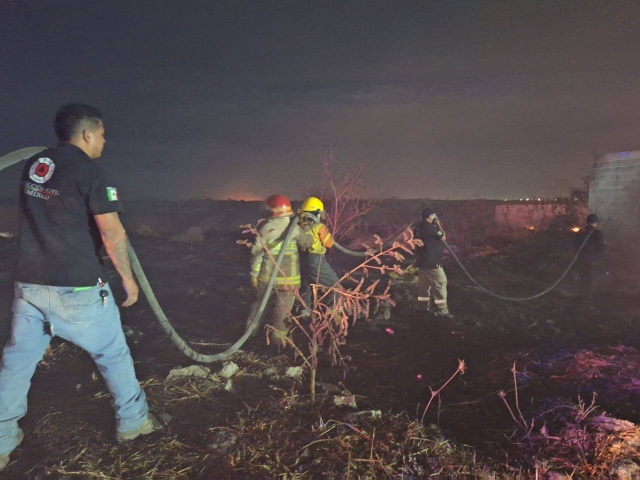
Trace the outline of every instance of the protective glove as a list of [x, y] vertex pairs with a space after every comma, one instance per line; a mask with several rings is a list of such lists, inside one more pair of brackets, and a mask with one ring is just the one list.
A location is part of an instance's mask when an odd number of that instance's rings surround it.
[[258, 278], [253, 276], [251, 276], [251, 287], [254, 292], [257, 295], [259, 293], [258, 282]]

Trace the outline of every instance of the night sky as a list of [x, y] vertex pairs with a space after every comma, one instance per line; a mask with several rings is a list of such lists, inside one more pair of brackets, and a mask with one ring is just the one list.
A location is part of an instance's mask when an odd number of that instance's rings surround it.
[[[55, 145], [52, 122], [57, 106], [72, 100], [93, 104], [104, 111], [107, 143], [102, 161], [119, 186], [124, 200], [145, 197], [258, 199], [277, 192], [301, 199], [305, 185], [318, 176], [322, 156], [333, 149], [343, 169], [369, 161], [367, 193], [383, 197], [451, 199], [565, 195], [588, 174], [595, 154], [640, 149], [640, 2], [624, 1], [341, 1], [152, 1], [0, 0], [0, 155], [25, 146]], [[0, 180], [3, 195], [17, 187], [15, 178], [6, 176]]]

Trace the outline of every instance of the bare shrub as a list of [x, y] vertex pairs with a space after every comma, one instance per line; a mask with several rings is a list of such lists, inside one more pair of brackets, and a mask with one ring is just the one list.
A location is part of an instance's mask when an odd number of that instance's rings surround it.
[[322, 200], [325, 205], [327, 226], [337, 241], [339, 241], [361, 225], [363, 217], [378, 204], [379, 199], [364, 199], [361, 195], [366, 185], [365, 176], [367, 164], [362, 162], [355, 168], [346, 172], [342, 178], [338, 178], [337, 169], [338, 162], [334, 152], [329, 152], [322, 160], [322, 170], [320, 186], [309, 185], [306, 192], [310, 196], [316, 196]]
[[[423, 243], [418, 239], [414, 238], [411, 229], [402, 234], [402, 239], [394, 241], [391, 246], [386, 246], [380, 236], [374, 236], [373, 245], [363, 245], [367, 251], [367, 255], [361, 263], [344, 274], [337, 284], [330, 286], [311, 284], [312, 294], [311, 305], [307, 305], [297, 289], [294, 289], [297, 300], [310, 314], [309, 318], [290, 313], [289, 317], [292, 327], [289, 335], [281, 338], [285, 344], [294, 350], [310, 377], [310, 391], [313, 402], [315, 400], [316, 386], [315, 382], [319, 353], [325, 348], [333, 364], [345, 367], [345, 374], [348, 367], [338, 348], [345, 343], [349, 327], [349, 321], [353, 325], [358, 318], [368, 318], [377, 311], [381, 304], [395, 305], [389, 294], [390, 282], [381, 292], [380, 279], [369, 279], [372, 273], [384, 274], [391, 272], [402, 274], [400, 264], [405, 258], [402, 252], [412, 254], [414, 249]], [[347, 290], [340, 285], [346, 280], [355, 281], [356, 287]], [[278, 268], [275, 257], [265, 248], [266, 257]], [[279, 333], [271, 325], [267, 325], [267, 342], [271, 341], [269, 332]], [[255, 227], [248, 226], [244, 233], [258, 234]], [[363, 275], [359, 280], [354, 279], [356, 275]], [[248, 244], [245, 240], [238, 243]]]

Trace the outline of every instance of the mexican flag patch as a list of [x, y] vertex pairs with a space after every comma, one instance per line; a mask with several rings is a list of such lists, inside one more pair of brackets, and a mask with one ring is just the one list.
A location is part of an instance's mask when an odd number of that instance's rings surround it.
[[119, 198], [117, 189], [113, 187], [107, 187], [106, 189], [108, 201], [119, 201]]

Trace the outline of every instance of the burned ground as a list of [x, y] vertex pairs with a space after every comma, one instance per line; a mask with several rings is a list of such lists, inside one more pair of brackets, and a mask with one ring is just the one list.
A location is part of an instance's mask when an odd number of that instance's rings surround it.
[[[54, 339], [52, 354], [42, 361], [33, 379], [28, 414], [21, 423], [27, 437], [12, 457], [6, 478], [428, 478], [534, 478], [548, 471], [576, 473], [575, 478], [614, 478], [611, 472], [639, 458], [632, 433], [640, 418], [637, 407], [640, 388], [640, 338], [637, 332], [636, 296], [616, 288], [614, 271], [604, 292], [590, 299], [577, 296], [569, 279], [548, 295], [528, 303], [510, 303], [495, 299], [474, 288], [451, 258], [447, 259], [450, 307], [462, 325], [452, 327], [417, 305], [410, 276], [396, 280], [391, 293], [397, 304], [388, 319], [357, 320], [341, 350], [349, 368], [331, 367], [327, 358], [318, 371], [322, 397], [310, 405], [305, 378], [292, 380], [285, 371], [297, 362], [290, 352], [275, 352], [260, 338], [250, 340], [232, 361], [241, 369], [229, 381], [218, 373], [223, 365], [210, 365], [211, 373], [204, 377], [164, 381], [171, 369], [193, 364], [168, 341], [144, 300], [121, 313], [138, 372], [153, 411], [172, 416], [165, 429], [124, 446], [115, 444], [113, 415], [105, 385], [87, 355], [69, 344]], [[165, 237], [132, 235], [132, 240], [161, 305], [184, 338], [203, 352], [218, 352], [241, 334], [252, 298], [247, 275], [248, 249], [236, 244], [240, 232], [209, 229], [200, 243], [171, 242]], [[559, 276], [572, 257], [570, 233], [559, 231], [539, 232], [517, 240], [495, 237], [460, 253], [468, 269], [485, 286], [504, 295], [524, 296], [541, 290]], [[0, 329], [4, 340], [10, 332], [11, 270], [17, 247], [16, 238], [0, 238], [2, 265], [0, 305], [4, 318]], [[458, 359], [464, 359], [467, 372], [454, 378], [425, 413], [424, 426], [419, 422], [431, 391], [442, 385], [458, 368]], [[613, 419], [628, 420], [613, 433], [593, 425], [602, 411]], [[331, 261], [340, 271], [352, 260], [335, 253]], [[335, 397], [352, 397], [358, 407], [335, 406]], [[588, 412], [595, 391], [597, 410]]]

